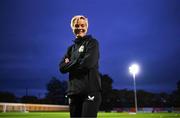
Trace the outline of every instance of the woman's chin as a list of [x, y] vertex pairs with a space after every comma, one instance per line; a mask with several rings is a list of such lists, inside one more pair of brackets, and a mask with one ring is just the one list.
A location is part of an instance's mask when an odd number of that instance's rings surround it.
[[85, 36], [83, 33], [83, 35], [79, 34], [77, 34], [76, 37], [81, 38]]

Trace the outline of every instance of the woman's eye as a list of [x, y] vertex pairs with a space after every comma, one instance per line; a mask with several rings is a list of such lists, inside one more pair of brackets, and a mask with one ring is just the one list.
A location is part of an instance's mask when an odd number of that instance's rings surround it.
[[84, 27], [86, 25], [82, 24], [81, 23], [81, 27]]
[[75, 27], [79, 27], [79, 25], [77, 24], [75, 24]]

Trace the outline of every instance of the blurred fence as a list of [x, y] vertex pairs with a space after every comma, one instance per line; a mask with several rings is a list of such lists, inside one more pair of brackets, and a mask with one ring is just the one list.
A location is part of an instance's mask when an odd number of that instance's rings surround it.
[[[69, 111], [69, 106], [65, 105], [55, 105], [39, 104], [31, 104], [15, 103], [0, 103], [0, 112], [23, 112], [40, 111], [44, 111], [48, 112], [49, 110], [49, 112], [54, 111]], [[139, 109], [138, 107], [138, 112], [152, 112], [150, 113], [155, 112], [176, 112], [180, 113], [180, 107], [171, 107], [163, 108], [153, 107], [155, 108], [151, 107], [140, 107]], [[135, 108], [131, 107], [132, 108], [125, 108], [117, 107], [119, 108], [115, 108], [111, 111], [116, 112], [135, 112]]]
[[[139, 107], [138, 110], [138, 112], [142, 112], [146, 113], [150, 112], [148, 113], [162, 112], [176, 112], [180, 113], [180, 107], [165, 107], [161, 108], [157, 107]], [[135, 108], [133, 107], [129, 108], [114, 108], [113, 111], [116, 112], [135, 112]]]
[[33, 111], [69, 111], [69, 107], [65, 105], [54, 105], [38, 104], [31, 104], [15, 103], [0, 103], [0, 112], [9, 112], [13, 111], [11, 112], [18, 111], [22, 112]]

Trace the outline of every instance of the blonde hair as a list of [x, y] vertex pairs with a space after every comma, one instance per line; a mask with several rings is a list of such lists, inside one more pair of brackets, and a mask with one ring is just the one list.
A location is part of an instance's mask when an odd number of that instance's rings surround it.
[[85, 22], [88, 29], [88, 20], [85, 16], [81, 15], [77, 15], [75, 16], [71, 19], [71, 28], [74, 29], [74, 25], [75, 21], [81, 19], [85, 20]]

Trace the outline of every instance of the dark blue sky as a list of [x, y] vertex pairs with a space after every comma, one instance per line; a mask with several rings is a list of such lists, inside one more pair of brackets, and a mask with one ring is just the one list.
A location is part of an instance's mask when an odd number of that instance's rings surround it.
[[53, 75], [64, 81], [68, 76], [60, 74], [58, 70], [58, 64], [65, 52], [67, 47], [72, 44], [72, 40], [74, 37], [70, 27], [70, 20], [75, 15], [82, 14], [88, 17], [89, 21], [89, 29], [88, 33], [96, 37], [100, 44], [100, 50], [101, 54], [100, 63], [100, 72], [104, 74], [109, 74], [112, 78], [114, 82], [112, 87], [119, 89], [125, 88], [129, 89], [133, 89], [133, 82], [132, 77], [127, 70], [131, 63], [136, 62], [140, 64], [141, 70], [136, 80], [138, 89], [142, 89], [153, 92], [170, 92], [176, 89], [176, 83], [180, 78], [180, 0], [76, 0], [78, 1], [70, 0], [1, 0], [0, 3], [0, 83], [0, 90], [6, 90], [14, 92], [18, 95], [22, 95], [25, 94], [25, 88], [29, 88], [29, 94], [38, 95], [38, 93], [43, 94], [46, 90], [45, 86]]

